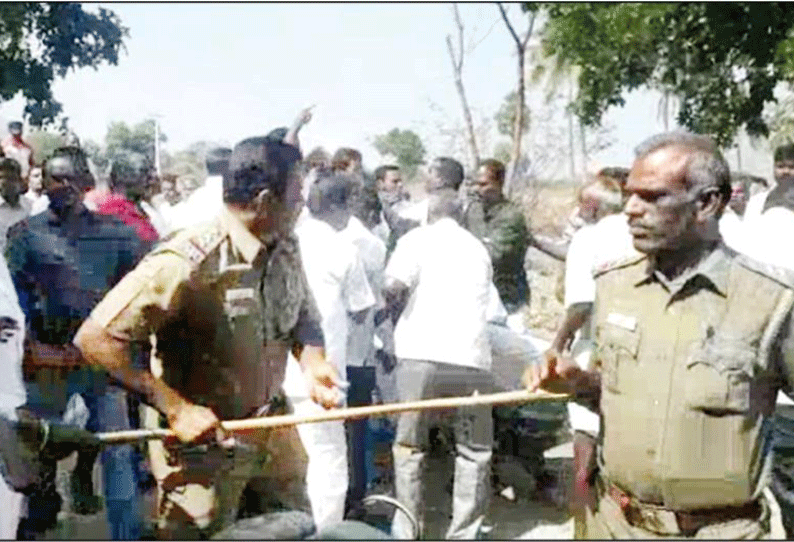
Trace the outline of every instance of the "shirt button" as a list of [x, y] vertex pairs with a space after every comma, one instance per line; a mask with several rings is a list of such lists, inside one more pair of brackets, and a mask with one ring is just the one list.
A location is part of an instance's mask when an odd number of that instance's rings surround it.
[[646, 450], [647, 455], [652, 458], [655, 457], [656, 453], [655, 449], [650, 448]]

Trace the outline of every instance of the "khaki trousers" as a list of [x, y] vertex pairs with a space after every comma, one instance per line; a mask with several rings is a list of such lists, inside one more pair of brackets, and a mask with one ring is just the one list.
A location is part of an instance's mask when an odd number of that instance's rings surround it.
[[[294, 427], [260, 431], [255, 434], [246, 435], [245, 440], [250, 446], [225, 450], [217, 446], [186, 448], [166, 448], [161, 441], [149, 441], [149, 456], [152, 472], [157, 482], [157, 525], [159, 537], [167, 539], [196, 539], [209, 537], [234, 523], [237, 519], [241, 497], [246, 486], [250, 486], [260, 500], [259, 507], [310, 510], [304, 489], [307, 457]], [[159, 415], [155, 410], [147, 408], [144, 420], [145, 427], [158, 427]]]
[[588, 508], [585, 513], [585, 530], [576, 533], [577, 538], [586, 539], [660, 539], [664, 538], [679, 539], [686, 538], [701, 539], [754, 540], [771, 539], [771, 505], [768, 491], [761, 497], [762, 511], [761, 516], [756, 519], [736, 519], [704, 526], [691, 536], [687, 536], [679, 531], [671, 513], [665, 511], [642, 523], [630, 524], [617, 503], [604, 492], [602, 480], [599, 480], [599, 497], [595, 510]]

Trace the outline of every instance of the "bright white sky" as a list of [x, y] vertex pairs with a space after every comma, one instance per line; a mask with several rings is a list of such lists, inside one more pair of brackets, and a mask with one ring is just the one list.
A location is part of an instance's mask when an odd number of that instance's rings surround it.
[[[460, 107], [444, 37], [455, 31], [450, 4], [159, 4], [108, 4], [131, 31], [119, 65], [76, 71], [54, 85], [55, 97], [62, 102], [71, 127], [81, 138], [102, 142], [109, 122], [119, 120], [134, 124], [153, 114], [161, 114], [161, 128], [168, 138], [166, 149], [173, 152], [201, 139], [232, 144], [245, 137], [263, 134], [278, 126], [289, 125], [301, 107], [315, 103], [314, 118], [301, 134], [305, 150], [321, 144], [331, 152], [342, 145], [361, 149], [367, 167], [373, 168], [383, 161], [371, 145], [372, 137], [396, 127], [417, 131], [431, 155], [444, 152], [434, 127], [445, 115], [454, 122], [461, 120]], [[491, 117], [516, 83], [514, 46], [494, 4], [462, 4], [460, 8], [467, 31], [473, 30], [477, 37], [487, 36], [466, 59], [463, 76], [470, 104], [479, 115]], [[604, 165], [630, 165], [633, 147], [644, 138], [663, 129], [657, 113], [658, 96], [643, 91], [628, 98], [626, 107], [610, 111], [605, 120], [615, 127], [616, 144], [594, 157]], [[0, 119], [20, 118], [23, 102], [17, 99], [0, 106]], [[519, 29], [527, 25], [516, 4], [508, 10]], [[443, 113], [434, 112], [430, 103], [438, 104]]]

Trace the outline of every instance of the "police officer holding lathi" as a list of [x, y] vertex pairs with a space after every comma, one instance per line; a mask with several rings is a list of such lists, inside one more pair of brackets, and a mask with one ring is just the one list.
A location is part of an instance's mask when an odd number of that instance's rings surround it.
[[572, 360], [549, 354], [545, 362], [528, 369], [524, 379], [529, 388], [568, 389], [579, 400], [597, 408], [602, 416], [600, 443], [597, 504], [587, 512], [585, 538], [677, 538], [748, 539], [766, 538], [770, 535], [769, 469], [771, 461], [770, 422], [778, 389], [791, 390], [794, 383], [794, 274], [759, 263], [726, 248], [719, 235], [718, 221], [730, 196], [729, 167], [715, 144], [706, 137], [681, 132], [654, 136], [639, 146], [626, 186], [626, 209], [635, 248], [643, 254], [607, 264], [596, 271], [597, 291], [593, 317], [596, 346], [591, 370], [581, 370]]
[[[230, 440], [220, 429], [219, 419], [237, 419], [261, 415], [282, 384], [288, 350], [297, 351], [312, 398], [327, 408], [341, 402], [335, 369], [324, 359], [324, 343], [317, 310], [306, 281], [293, 229], [302, 202], [297, 167], [301, 155], [295, 147], [263, 137], [242, 140], [234, 149], [223, 182], [224, 207], [217, 218], [178, 231], [162, 242], [99, 303], [74, 340], [88, 362], [103, 366], [127, 388], [138, 392], [163, 415], [182, 443], [198, 446], [165, 449], [168, 458], [157, 467], [159, 528], [161, 537], [206, 538], [235, 522], [242, 491], [267, 455], [254, 436], [236, 435], [237, 447], [219, 446]], [[137, 342], [148, 342], [150, 335], [156, 335], [156, 372], [135, 369], [130, 362], [130, 346]]]

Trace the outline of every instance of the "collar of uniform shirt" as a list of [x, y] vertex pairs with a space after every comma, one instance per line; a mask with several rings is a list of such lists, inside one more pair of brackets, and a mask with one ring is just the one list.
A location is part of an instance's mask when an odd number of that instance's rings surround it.
[[243, 224], [240, 220], [231, 213], [224, 205], [220, 214], [221, 221], [228, 232], [233, 245], [240, 253], [246, 261], [246, 263], [252, 263], [264, 246]]
[[717, 293], [724, 297], [726, 296], [731, 255], [732, 251], [720, 241], [712, 251], [695, 266], [674, 280], [670, 281], [660, 271], [647, 269], [646, 276], [636, 282], [634, 286], [639, 286], [653, 282], [659, 282], [671, 294], [671, 298], [681, 291], [690, 283], [698, 277], [706, 279]]

